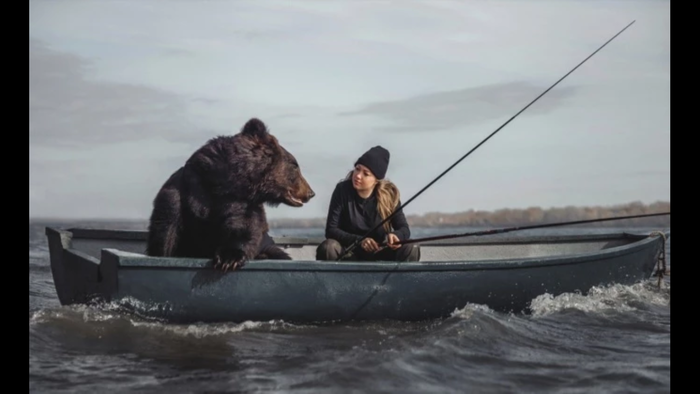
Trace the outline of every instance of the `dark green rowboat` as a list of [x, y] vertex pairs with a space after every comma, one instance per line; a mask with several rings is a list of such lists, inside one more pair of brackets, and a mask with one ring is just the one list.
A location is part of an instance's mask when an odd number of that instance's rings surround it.
[[537, 296], [548, 293], [554, 296], [566, 292], [586, 293], [591, 287], [616, 283], [631, 284], [650, 279], [663, 252], [664, 239], [670, 237], [670, 231], [645, 234], [616, 233], [549, 236], [473, 237], [460, 240], [436, 241], [422, 244], [421, 261], [412, 263], [380, 262], [323, 262], [314, 260], [316, 246], [321, 239], [275, 238], [293, 257], [292, 261], [250, 261], [241, 270], [225, 273], [214, 270], [209, 260], [181, 258], [157, 258], [144, 255], [146, 232], [90, 229], [60, 229], [48, 227], [46, 233], [50, 249], [51, 268], [58, 297], [62, 305], [114, 302], [143, 316], [177, 323], [263, 321], [279, 319], [291, 322], [316, 322], [389, 319], [411, 321], [445, 317], [469, 303], [483, 304], [499, 312], [527, 312], [531, 301]]

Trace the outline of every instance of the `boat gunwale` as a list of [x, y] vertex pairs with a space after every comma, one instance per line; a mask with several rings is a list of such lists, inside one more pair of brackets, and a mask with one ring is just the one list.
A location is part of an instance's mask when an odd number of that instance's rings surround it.
[[[504, 236], [498, 233], [492, 234], [500, 238], [488, 239], [489, 234], [471, 237], [467, 240], [450, 239], [429, 241], [421, 243], [422, 245], [439, 246], [456, 246], [502, 244], [524, 244], [536, 242], [558, 243], [579, 242], [584, 242], [611, 239], [642, 239], [648, 237], [649, 232], [636, 233], [617, 231], [613, 232], [586, 234], [533, 235], [517, 236]], [[74, 227], [63, 229], [52, 227], [45, 228], [71, 234], [72, 239], [143, 241], [147, 241], [147, 230], [96, 229], [81, 227]], [[271, 237], [277, 245], [289, 247], [318, 245], [326, 239], [319, 237]], [[661, 230], [669, 237], [670, 229]]]
[[[600, 251], [582, 253], [520, 258], [477, 260], [428, 260], [416, 262], [405, 262], [383, 261], [378, 262], [346, 261], [337, 262], [333, 261], [301, 260], [286, 261], [274, 260], [257, 260], [249, 261], [241, 270], [291, 272], [381, 272], [395, 271], [400, 272], [463, 271], [486, 270], [508, 270], [558, 266], [585, 263], [617, 257], [622, 255], [634, 253], [646, 247], [648, 243], [658, 241], [650, 238]], [[120, 268], [139, 269], [168, 269], [197, 270], [205, 268], [211, 268], [211, 259], [178, 259], [143, 256], [133, 254], [115, 249], [104, 249], [104, 253], [109, 253], [118, 258]]]
[[[240, 271], [315, 272], [375, 272], [402, 271], [406, 272], [457, 271], [521, 269], [585, 263], [636, 252], [659, 240], [651, 236], [654, 231], [647, 233], [636, 233], [621, 232], [594, 234], [531, 236], [490, 240], [486, 242], [456, 242], [448, 243], [430, 242], [434, 246], [508, 244], [519, 244], [537, 242], [559, 243], [572, 242], [583, 242], [608, 239], [630, 239], [634, 242], [602, 250], [580, 253], [518, 258], [467, 260], [432, 260], [399, 263], [391, 261], [379, 262], [296, 260], [251, 260]], [[112, 248], [102, 248], [102, 261], [106, 253], [117, 259], [120, 268], [141, 269], [199, 270], [204, 268], [211, 269], [211, 259], [154, 257]], [[143, 239], [146, 231], [132, 230], [55, 229], [47, 227], [47, 235], [50, 230], [71, 234], [73, 238], [135, 240]], [[298, 243], [305, 238], [295, 238], [297, 245], [315, 245], [308, 242]], [[68, 247], [63, 250], [84, 254], [78, 250]], [[670, 230], [663, 230], [665, 237], [670, 237]], [[279, 242], [278, 238], [274, 241], [287, 246], [288, 242]], [[99, 262], [90, 255], [90, 262]]]

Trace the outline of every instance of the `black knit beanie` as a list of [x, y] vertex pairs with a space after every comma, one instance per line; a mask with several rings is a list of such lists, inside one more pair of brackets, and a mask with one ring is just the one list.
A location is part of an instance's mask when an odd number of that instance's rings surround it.
[[377, 179], [382, 179], [385, 177], [389, 162], [390, 156], [390, 152], [381, 146], [374, 146], [366, 152], [356, 161], [355, 165], [360, 164], [369, 168]]

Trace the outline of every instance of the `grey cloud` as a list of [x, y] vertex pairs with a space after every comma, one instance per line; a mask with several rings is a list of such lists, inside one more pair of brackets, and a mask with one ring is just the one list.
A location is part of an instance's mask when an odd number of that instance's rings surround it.
[[30, 103], [30, 145], [81, 146], [88, 144], [105, 144], [123, 141], [130, 141], [157, 136], [170, 141], [187, 141], [198, 137], [193, 134], [198, 131], [185, 116], [187, 103], [186, 98], [169, 92], [145, 86], [94, 81], [87, 78], [92, 66], [89, 61], [74, 55], [51, 50], [38, 40], [30, 39]]
[[217, 99], [209, 98], [195, 97], [197, 98], [192, 98], [190, 101], [194, 103], [201, 103], [206, 105], [221, 104], [223, 100]]
[[[605, 180], [601, 180], [599, 174], [583, 173], [574, 174], [577, 179], [583, 182], [594, 181], [606, 183], [618, 183], [620, 179], [629, 180], [636, 178], [651, 179], [657, 180], [662, 179], [666, 179], [669, 177], [670, 169], [666, 168], [659, 169], [632, 171], [609, 171], [606, 175]], [[565, 183], [571, 180], [571, 175], [565, 176], [557, 176], [552, 178], [552, 181]], [[666, 181], [657, 183], [660, 188]]]
[[[513, 115], [542, 93], [547, 88], [524, 82], [511, 82], [422, 95], [402, 100], [372, 103], [357, 111], [339, 113], [343, 116], [376, 115], [393, 121], [395, 125], [377, 128], [386, 131], [433, 131], [465, 126], [498, 118], [506, 119]], [[543, 114], [552, 111], [575, 93], [576, 88], [569, 86], [556, 86], [527, 109], [522, 115]]]
[[301, 117], [301, 114], [293, 113], [283, 113], [285, 114], [281, 114], [271, 117], [274, 119], [280, 119], [297, 118]]
[[194, 54], [195, 53], [189, 50], [178, 48], [167, 48], [161, 52], [161, 55], [165, 57], [186, 57], [193, 56]]

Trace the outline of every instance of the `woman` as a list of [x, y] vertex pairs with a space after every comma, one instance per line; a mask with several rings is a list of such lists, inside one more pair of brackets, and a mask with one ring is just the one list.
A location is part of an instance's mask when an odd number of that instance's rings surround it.
[[[400, 205], [399, 189], [391, 182], [384, 179], [388, 167], [390, 155], [386, 149], [380, 146], [375, 146], [368, 150], [356, 161], [354, 169], [336, 187], [332, 195], [329, 207], [325, 233], [326, 239], [317, 249], [316, 260], [336, 260], [351, 244], [360, 239], [389, 215]], [[420, 248], [416, 245], [401, 245], [400, 242], [410, 238], [410, 230], [404, 214], [400, 211], [365, 238], [349, 253], [345, 255], [344, 259], [371, 261], [381, 260], [398, 261], [418, 261], [420, 257]], [[386, 240], [387, 246], [381, 249], [378, 245]]]

